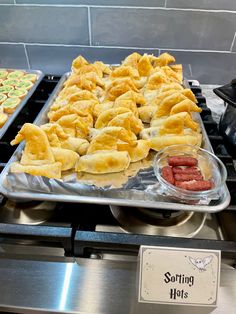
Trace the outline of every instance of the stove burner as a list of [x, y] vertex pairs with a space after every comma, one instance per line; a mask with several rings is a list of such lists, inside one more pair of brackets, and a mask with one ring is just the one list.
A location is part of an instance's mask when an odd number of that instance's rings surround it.
[[49, 219], [53, 215], [53, 211], [56, 207], [56, 203], [48, 202], [31, 201], [29, 202], [15, 202], [11, 200], [7, 200], [4, 205], [0, 206], [0, 219], [1, 223], [10, 223], [25, 224], [34, 225], [41, 224]]
[[169, 217], [163, 216], [163, 212], [161, 211], [144, 208], [123, 207], [119, 206], [110, 206], [111, 211], [113, 215], [117, 220], [122, 228], [125, 232], [137, 234], [158, 235], [165, 236], [186, 237], [190, 238], [196, 235], [200, 231], [204, 224], [207, 215], [203, 213], [191, 212], [173, 211]]

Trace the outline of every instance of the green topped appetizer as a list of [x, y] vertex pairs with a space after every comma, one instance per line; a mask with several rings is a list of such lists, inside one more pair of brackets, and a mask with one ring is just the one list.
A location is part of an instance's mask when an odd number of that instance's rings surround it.
[[6, 79], [8, 80], [4, 80], [2, 83], [2, 85], [6, 86], [5, 85], [15, 86], [18, 82], [19, 84], [19, 80], [17, 79]]
[[22, 77], [23, 75], [24, 77], [25, 72], [17, 70], [18, 71], [13, 71], [8, 74], [7, 78], [12, 79], [18, 79]]
[[33, 84], [31, 81], [23, 80], [21, 80], [21, 81], [17, 83], [15, 87], [18, 89], [21, 89], [28, 90], [32, 88]]
[[23, 98], [27, 95], [28, 91], [27, 90], [19, 89], [15, 89], [17, 90], [13, 90], [8, 93], [8, 97], [16, 97]]
[[0, 93], [8, 94], [8, 93], [14, 89], [14, 87], [9, 85], [4, 85], [6, 86], [1, 86], [0, 89]]
[[9, 98], [5, 101], [2, 104], [2, 108], [3, 106], [4, 112], [5, 112], [9, 114], [13, 113], [20, 102], [21, 100], [22, 99], [15, 97], [11, 98]]
[[8, 73], [8, 71], [6, 70], [0, 70], [0, 78], [2, 79], [7, 77]]
[[7, 96], [5, 94], [1, 93], [0, 94], [0, 104], [2, 104], [7, 98]]

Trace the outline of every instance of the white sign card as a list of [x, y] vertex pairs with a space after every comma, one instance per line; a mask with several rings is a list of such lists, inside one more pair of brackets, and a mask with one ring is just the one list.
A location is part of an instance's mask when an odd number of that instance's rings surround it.
[[216, 306], [220, 276], [221, 251], [207, 250], [163, 247], [141, 246], [140, 249], [139, 287], [139, 302], [152, 303], [191, 305]]

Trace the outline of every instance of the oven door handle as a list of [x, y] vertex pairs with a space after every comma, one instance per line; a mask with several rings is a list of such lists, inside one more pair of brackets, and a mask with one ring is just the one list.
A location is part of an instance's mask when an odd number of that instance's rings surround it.
[[89, 257], [90, 254], [94, 252], [96, 253], [110, 251], [117, 252], [122, 251], [122, 252], [126, 251], [137, 255], [141, 245], [152, 246], [159, 246], [196, 249], [219, 250], [222, 252], [222, 256], [235, 259], [236, 257], [236, 242], [230, 241], [213, 240], [205, 239], [160, 236], [120, 233], [118, 234], [110, 232], [95, 232], [78, 230], [75, 235], [74, 244], [74, 253], [75, 257]]
[[29, 240], [58, 243], [65, 249], [65, 255], [70, 257], [73, 253], [72, 248], [72, 242], [73, 229], [69, 227], [63, 227], [41, 226], [37, 225], [37, 226], [28, 225], [10, 224], [0, 223], [0, 240], [3, 239], [27, 240]]

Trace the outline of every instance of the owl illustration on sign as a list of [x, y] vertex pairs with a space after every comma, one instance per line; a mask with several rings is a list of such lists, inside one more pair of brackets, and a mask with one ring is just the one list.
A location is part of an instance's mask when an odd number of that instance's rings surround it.
[[212, 262], [213, 258], [212, 254], [211, 256], [208, 256], [204, 258], [193, 258], [189, 256], [189, 261], [201, 272], [206, 271], [206, 266], [210, 264]]

